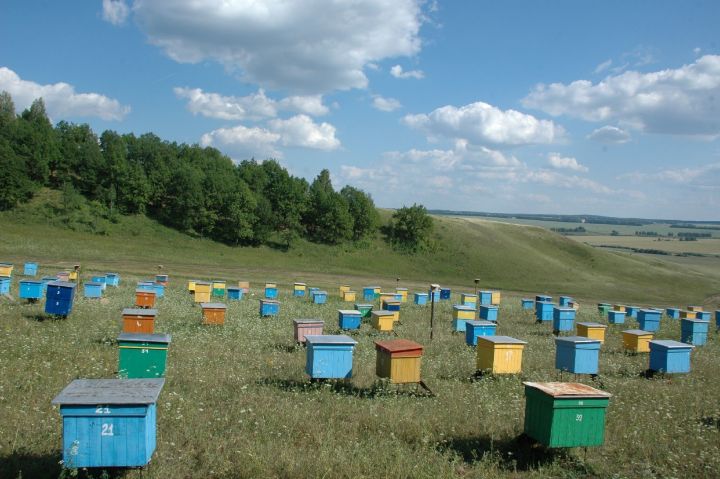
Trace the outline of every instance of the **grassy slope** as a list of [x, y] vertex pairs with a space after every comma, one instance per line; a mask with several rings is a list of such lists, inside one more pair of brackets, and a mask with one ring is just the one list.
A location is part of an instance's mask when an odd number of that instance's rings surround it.
[[59, 201], [54, 192], [46, 192], [34, 202], [15, 212], [0, 214], [0, 260], [20, 263], [31, 258], [44, 264], [61, 267], [80, 262], [87, 268], [138, 274], [150, 272], [160, 263], [174, 277], [196, 276], [228, 279], [273, 280], [286, 284], [299, 279], [312, 280], [320, 284], [334, 284], [342, 277], [351, 276], [361, 280], [391, 285], [397, 276], [421, 286], [433, 282], [473, 289], [473, 278], [481, 278], [481, 287], [527, 292], [568, 293], [584, 298], [642, 302], [696, 302], [720, 291], [720, 277], [681, 270], [666, 263], [624, 254], [598, 250], [540, 228], [491, 222], [481, 222], [449, 217], [436, 217], [437, 251], [416, 256], [395, 253], [379, 237], [364, 248], [327, 246], [301, 242], [287, 253], [266, 247], [250, 248], [233, 248], [202, 239], [192, 238], [142, 217], [125, 217], [117, 224], [110, 225], [108, 236], [100, 236], [47, 225], [46, 205]]

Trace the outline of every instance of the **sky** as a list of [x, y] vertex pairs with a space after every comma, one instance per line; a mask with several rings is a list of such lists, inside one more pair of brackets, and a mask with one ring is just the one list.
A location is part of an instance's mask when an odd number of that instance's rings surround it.
[[326, 167], [337, 190], [347, 183], [370, 193], [378, 206], [392, 208], [419, 203], [430, 209], [519, 213], [594, 214], [611, 216], [720, 221], [720, 1], [441, 0], [95, 0], [71, 1], [4, 0], [0, 9], [0, 89], [12, 94], [18, 113], [42, 96], [52, 122], [88, 123], [98, 135], [106, 129], [139, 135], [150, 131], [166, 140], [216, 147], [235, 161], [275, 158], [293, 174], [311, 180]]

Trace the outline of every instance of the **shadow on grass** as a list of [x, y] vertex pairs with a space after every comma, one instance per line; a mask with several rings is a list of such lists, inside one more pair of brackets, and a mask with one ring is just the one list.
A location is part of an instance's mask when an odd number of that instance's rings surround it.
[[329, 391], [333, 393], [364, 399], [372, 399], [378, 397], [404, 396], [409, 397], [430, 397], [429, 393], [418, 384], [411, 384], [393, 385], [386, 381], [377, 381], [370, 387], [364, 388], [354, 385], [350, 380], [336, 379], [327, 379], [299, 381], [292, 379], [270, 378], [265, 378], [257, 381], [258, 385], [274, 387], [289, 392], [302, 392]]
[[451, 438], [442, 443], [438, 447], [440, 451], [451, 451], [461, 456], [464, 462], [470, 464], [482, 460], [490, 460], [497, 463], [500, 468], [507, 471], [527, 471], [554, 463], [560, 463], [563, 468], [576, 473], [585, 474], [591, 473], [583, 462], [573, 458], [567, 449], [550, 449], [536, 442], [524, 433], [514, 438], [502, 439], [494, 439], [488, 436], [457, 438]]
[[288, 343], [276, 343], [272, 345], [272, 349], [287, 353], [293, 353], [304, 349], [303, 345], [298, 343], [286, 344]]
[[67, 469], [61, 464], [62, 456], [59, 452], [52, 454], [36, 454], [21, 450], [8, 455], [0, 455], [0, 478], [14, 479], [18, 478], [47, 479], [67, 479], [71, 478], [86, 479], [121, 479], [127, 475], [129, 468], [113, 468]]
[[43, 313], [27, 313], [22, 316], [31, 321], [39, 322], [50, 321], [61, 321], [67, 318], [63, 316], [54, 315]]

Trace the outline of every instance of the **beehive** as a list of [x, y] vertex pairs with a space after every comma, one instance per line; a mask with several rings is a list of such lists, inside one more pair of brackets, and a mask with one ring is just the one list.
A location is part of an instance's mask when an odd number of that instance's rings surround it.
[[56, 277], [58, 281], [66, 282], [70, 282], [70, 272], [64, 271], [57, 273]]
[[524, 382], [526, 399], [524, 425], [524, 433], [549, 448], [589, 447], [602, 445], [604, 441], [605, 415], [611, 394], [583, 384], [550, 382], [544, 383]]
[[696, 319], [697, 315], [698, 314], [694, 311], [690, 311], [682, 310], [680, 312], [680, 319]]
[[626, 306], [625, 310], [627, 318], [628, 317], [633, 318], [637, 318], [640, 310], [641, 308], [637, 306]]
[[535, 302], [552, 302], [552, 297], [547, 295], [536, 295], [535, 298]]
[[657, 310], [647, 309], [642, 309], [637, 312], [636, 317], [638, 321], [639, 325], [639, 329], [646, 331], [655, 332], [659, 330], [660, 326], [661, 312]]
[[450, 300], [451, 296], [451, 289], [449, 288], [440, 288], [440, 300]]
[[211, 296], [212, 287], [212, 283], [204, 281], [195, 281], [194, 300], [195, 303], [199, 303], [210, 302]]
[[689, 319], [681, 319], [681, 342], [698, 346], [704, 345], [707, 343], [707, 339], [709, 327], [709, 321], [698, 319]]
[[226, 282], [221, 280], [214, 280], [212, 282], [211, 297], [221, 298], [225, 298], [226, 286]]
[[557, 334], [560, 332], [572, 331], [574, 328], [574, 324], [576, 313], [573, 308], [565, 307], [553, 307], [553, 331]]
[[649, 365], [649, 369], [653, 371], [667, 373], [686, 373], [690, 372], [690, 360], [691, 352], [694, 347], [693, 345], [671, 340], [651, 340], [649, 344], [650, 348]]
[[381, 287], [379, 286], [375, 286], [374, 289], [374, 299], [378, 299], [380, 297], [381, 291]]
[[394, 312], [394, 320], [399, 321], [400, 316], [401, 302], [397, 300], [393, 299], [387, 299], [381, 301], [381, 309], [388, 311]]
[[353, 349], [358, 342], [345, 335], [306, 335], [307, 356], [306, 357], [306, 372], [312, 379], [328, 379], [332, 378], [341, 379], [346, 379], [352, 377], [353, 355]]
[[553, 317], [553, 312], [554, 304], [549, 302], [539, 301], [535, 301], [535, 314], [537, 322], [541, 322], [552, 321]]
[[414, 303], [417, 305], [426, 305], [428, 301], [428, 294], [426, 293], [420, 293], [416, 292], [415, 294], [414, 292]]
[[521, 372], [522, 366], [522, 357], [524, 346], [528, 343], [508, 336], [479, 336], [477, 339], [477, 369], [480, 371], [486, 371], [496, 374], [516, 374]]
[[608, 312], [608, 311], [612, 310], [612, 306], [610, 304], [606, 303], [598, 303], [597, 307], [598, 311], [598, 313], [602, 316], [607, 316]]
[[556, 351], [555, 368], [561, 371], [565, 371], [576, 374], [598, 374], [599, 354], [601, 343], [599, 340], [576, 336], [569, 337], [559, 337], [555, 338], [556, 346]]
[[135, 305], [139, 308], [151, 308], [155, 307], [156, 295], [155, 291], [149, 291], [138, 289], [137, 288], [135, 296], [136, 298]]
[[119, 370], [118, 374], [120, 378], [158, 378], [165, 377], [168, 350], [171, 339], [170, 335], [159, 333], [155, 334], [121, 333], [117, 339], [119, 351]]
[[14, 265], [9, 263], [0, 263], [0, 276], [11, 277], [14, 267]]
[[270, 299], [260, 299], [260, 310], [259, 314], [263, 317], [270, 316], [275, 316], [279, 314], [280, 305], [279, 301]]
[[494, 305], [481, 304], [479, 308], [479, 317], [481, 320], [494, 321], [498, 321], [498, 307]]
[[293, 286], [293, 295], [296, 297], [303, 297], [306, 295], [307, 287], [306, 283], [299, 282], [295, 282]]
[[602, 343], [604, 342], [605, 334], [607, 326], [599, 323], [589, 322], [584, 322], [582, 323], [577, 323], [577, 335], [579, 336], [598, 340]]
[[497, 306], [499, 306], [501, 302], [501, 293], [497, 291], [493, 291], [491, 294], [491, 304]]
[[318, 290], [319, 291], [314, 291], [312, 294], [312, 302], [315, 304], [325, 304], [327, 301], [327, 292]]
[[650, 351], [649, 342], [653, 340], [654, 334], [651, 332], [636, 329], [634, 330], [629, 330], [623, 331], [623, 346], [625, 350], [637, 353], [645, 353]]
[[243, 295], [243, 291], [241, 288], [237, 287], [229, 287], [226, 289], [227, 293], [227, 299], [230, 300], [237, 301], [241, 300]]
[[153, 283], [152, 285], [152, 289], [154, 290], [156, 294], [156, 298], [163, 298], [164, 296], [165, 290], [165, 286], [159, 283]]
[[607, 313], [608, 317], [608, 322], [611, 324], [623, 324], [625, 323], [625, 319], [626, 313], [622, 311], [609, 310]]
[[671, 319], [680, 319], [680, 309], [678, 308], [667, 308], [666, 311], [666, 315]]
[[621, 311], [626, 312], [626, 306], [624, 305], [618, 304], [614, 304], [613, 306], [613, 310], [617, 311]]
[[403, 303], [407, 302], [408, 298], [408, 289], [403, 287], [396, 287], [396, 294], [399, 294], [400, 296], [399, 300]]
[[87, 282], [83, 284], [84, 288], [84, 297], [89, 298], [101, 298], [103, 289], [102, 288], [102, 283], [94, 282]]
[[353, 302], [357, 299], [356, 296], [356, 292], [354, 291], [343, 291], [342, 294], [342, 300], [346, 302]]
[[118, 287], [119, 285], [120, 279], [120, 275], [117, 273], [106, 273], [105, 276], [106, 280], [106, 284], [109, 286]]
[[294, 340], [298, 343], [304, 344], [306, 335], [323, 335], [324, 321], [316, 319], [295, 319], [293, 322]]
[[352, 330], [359, 329], [361, 324], [361, 312], [357, 310], [338, 310], [338, 325], [340, 329], [348, 330]]
[[148, 309], [126, 308], [122, 310], [123, 332], [130, 333], [137, 333], [152, 334], [154, 331], [155, 320], [157, 315], [157, 309]]
[[465, 337], [467, 346], [477, 346], [477, 336], [494, 336], [496, 332], [497, 323], [489, 321], [474, 320], [472, 321], [466, 321]]
[[478, 296], [478, 300], [480, 304], [492, 305], [492, 291], [479, 291]]
[[106, 279], [105, 275], [101, 275], [103, 276], [92, 276], [91, 278], [91, 282], [93, 283], [97, 283], [100, 287], [103, 292], [106, 288]]
[[397, 295], [396, 293], [384, 292], [379, 295], [380, 303], [382, 304], [386, 301], [394, 301], [398, 300]]
[[394, 339], [396, 340], [378, 341], [375, 342], [376, 352], [376, 373], [379, 378], [388, 378], [392, 384], [419, 383], [421, 379], [420, 371], [421, 369], [421, 359], [423, 351], [423, 346], [413, 341], [405, 339]]
[[76, 285], [70, 282], [56, 281], [47, 284], [45, 309], [45, 313], [60, 316], [67, 316], [72, 311]]
[[66, 468], [121, 467], [139, 467], [148, 464], [156, 446], [156, 403], [164, 383], [164, 378], [150, 379], [75, 379], [51, 403], [59, 405], [63, 423], [63, 463]]
[[375, 297], [375, 287], [371, 286], [368, 286], [363, 288], [363, 299], [366, 301], [374, 301]]
[[38, 271], [38, 264], [34, 262], [28, 262], [24, 264], [23, 274], [26, 276], [36, 276]]
[[169, 282], [169, 275], [165, 274], [158, 274], [157, 276], [156, 274], [155, 282], [164, 285], [162, 286], [167, 286]]
[[250, 287], [250, 283], [247, 281], [238, 281], [238, 286], [243, 292], [245, 294], [249, 293]]
[[719, 331], [720, 329], [720, 310], [716, 310], [715, 313], [715, 317], [716, 327]]
[[697, 312], [696, 313], [696, 319], [706, 321], [710, 321], [711, 317], [711, 312], [699, 311]]
[[187, 290], [192, 294], [196, 293], [195, 292], [195, 287], [197, 280], [193, 280], [188, 280], [187, 285]]
[[320, 291], [320, 288], [316, 287], [309, 287], [307, 291], [309, 301], [311, 301], [312, 303], [314, 293]]
[[393, 330], [394, 318], [394, 313], [390, 311], [380, 310], [375, 311], [371, 311], [371, 324], [376, 330], [388, 332]]
[[429, 300], [436, 303], [440, 300], [440, 291], [441, 290], [438, 289], [434, 290], [429, 290], [428, 293], [428, 300]]
[[688, 307], [687, 305], [687, 310], [696, 312], [703, 311], [703, 307], [701, 306], [693, 305], [689, 305]]
[[452, 316], [453, 318], [452, 322], [453, 330], [457, 332], [465, 332], [466, 328], [466, 321], [476, 320], [476, 311], [473, 307], [464, 305], [459, 305], [457, 304], [453, 306]]
[[219, 325], [224, 324], [225, 320], [227, 306], [223, 303], [201, 303], [200, 305], [202, 309], [203, 320], [203, 324], [208, 324]]
[[351, 288], [350, 285], [344, 284], [346, 285], [341, 285], [339, 288], [339, 293], [342, 298], [344, 292], [349, 291], [350, 291]]
[[475, 294], [461, 293], [461, 304], [466, 306], [470, 306], [476, 309], [478, 300], [478, 295]]
[[57, 280], [56, 277], [52, 276], [46, 276], [41, 278], [41, 281], [43, 285], [43, 294], [45, 294], [47, 290], [47, 286], [49, 283]]
[[568, 307], [570, 302], [571, 300], [572, 302], [572, 298], [568, 296], [559, 296], [559, 306], [562, 307]]
[[68, 280], [73, 281], [77, 282], [79, 278], [80, 269], [80, 265], [74, 265], [73, 270], [68, 273]]
[[521, 301], [521, 306], [523, 310], [532, 310], [534, 307], [534, 300], [529, 298], [522, 298]]
[[43, 297], [43, 281], [21, 280], [19, 283], [19, 298], [23, 299], [27, 299], [29, 301], [37, 301]]
[[362, 319], [363, 318], [368, 318], [371, 316], [371, 312], [373, 308], [372, 304], [354, 303], [354, 309], [360, 311]]

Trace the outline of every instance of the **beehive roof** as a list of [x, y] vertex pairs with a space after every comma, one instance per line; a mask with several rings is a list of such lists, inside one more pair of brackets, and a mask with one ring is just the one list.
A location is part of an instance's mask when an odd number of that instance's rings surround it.
[[121, 333], [117, 339], [118, 341], [139, 342], [148, 342], [171, 343], [171, 335], [164, 333], [154, 333], [150, 334], [144, 333]]
[[228, 307], [223, 303], [201, 303], [200, 306], [204, 309], [225, 309]]
[[376, 349], [386, 351], [392, 353], [413, 351], [417, 351], [422, 352], [423, 346], [413, 341], [405, 339], [394, 339], [396, 340], [375, 341]]
[[527, 342], [514, 338], [507, 336], [479, 336], [477, 341], [484, 341], [491, 342], [497, 344], [527, 344]]
[[52, 404], [75, 405], [112, 405], [151, 404], [156, 402], [165, 382], [165, 378], [153, 378], [151, 379], [76, 379], [67, 386], [52, 400]]
[[306, 335], [305, 338], [307, 343], [314, 344], [341, 344], [356, 345], [357, 341], [346, 335]]
[[157, 309], [153, 309], [131, 308], [125, 308], [121, 311], [123, 316], [127, 315], [136, 316], [157, 316]]
[[612, 396], [611, 394], [601, 390], [596, 389], [584, 384], [578, 383], [548, 382], [541, 383], [533, 382], [522, 382], [525, 386], [537, 389], [547, 394], [556, 398], [608, 398]]
[[49, 283], [48, 282], [48, 286], [67, 287], [71, 288], [75, 288], [76, 284], [71, 282], [61, 281], [54, 281]]
[[555, 340], [556, 342], [560, 341], [561, 342], [584, 343], [600, 343], [601, 341], [597, 339], [590, 338], [578, 336], [569, 336], [565, 337], [556, 337]]

